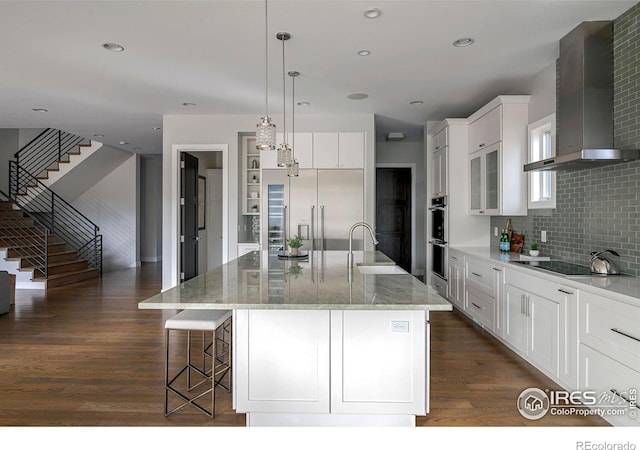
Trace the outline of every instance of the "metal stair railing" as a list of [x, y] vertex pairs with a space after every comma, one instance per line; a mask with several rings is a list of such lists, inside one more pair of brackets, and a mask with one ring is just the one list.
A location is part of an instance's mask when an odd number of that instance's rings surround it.
[[[24, 260], [35, 270], [40, 271], [45, 279], [48, 278], [48, 243], [50, 234], [48, 229], [38, 221], [38, 219], [22, 209], [17, 210], [25, 214], [27, 219], [32, 219], [35, 223], [32, 227], [27, 227], [37, 232], [29, 232], [26, 227], [20, 226], [20, 222], [26, 217], [16, 217], [10, 214], [14, 209], [9, 210], [0, 210], [0, 230], [4, 230], [4, 233], [0, 234], [0, 247], [13, 248], [20, 254], [20, 258]], [[10, 200], [9, 196], [0, 189], [0, 199]]]
[[77, 150], [79, 144], [90, 143], [91, 141], [76, 135], [52, 128], [47, 128], [27, 144], [20, 149], [14, 156], [18, 165], [28, 172], [38, 177], [43, 177], [46, 173], [47, 169], [56, 168], [58, 162], [63, 161], [68, 162], [70, 152]]
[[88, 261], [89, 267], [95, 268], [102, 274], [102, 236], [98, 234], [99, 227], [40, 181], [37, 177], [27, 171], [14, 161], [9, 161], [9, 199], [31, 215], [48, 230], [50, 234], [54, 234], [77, 252], [79, 257]]

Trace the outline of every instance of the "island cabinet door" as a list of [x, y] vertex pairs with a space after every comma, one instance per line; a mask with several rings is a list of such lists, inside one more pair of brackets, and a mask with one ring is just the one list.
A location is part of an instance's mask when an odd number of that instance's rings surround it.
[[236, 310], [234, 316], [234, 359], [235, 403], [237, 413], [255, 412], [278, 413], [329, 413], [329, 311], [293, 310]]
[[331, 312], [331, 413], [376, 414], [398, 414], [425, 415], [427, 411], [428, 379], [428, 332], [427, 315], [425, 311], [363, 311], [346, 310]]

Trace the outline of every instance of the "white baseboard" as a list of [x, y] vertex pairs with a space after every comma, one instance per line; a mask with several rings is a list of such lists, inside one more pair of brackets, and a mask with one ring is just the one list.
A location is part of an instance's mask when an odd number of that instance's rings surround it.
[[141, 257], [141, 262], [144, 263], [149, 263], [158, 262], [162, 261], [162, 257]]

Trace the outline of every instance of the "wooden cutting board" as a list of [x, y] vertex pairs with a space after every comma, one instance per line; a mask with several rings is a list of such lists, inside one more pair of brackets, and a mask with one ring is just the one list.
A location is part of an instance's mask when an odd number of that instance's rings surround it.
[[522, 253], [523, 246], [524, 242], [524, 237], [526, 237], [522, 234], [520, 234], [512, 233], [511, 237], [510, 250], [513, 253]]

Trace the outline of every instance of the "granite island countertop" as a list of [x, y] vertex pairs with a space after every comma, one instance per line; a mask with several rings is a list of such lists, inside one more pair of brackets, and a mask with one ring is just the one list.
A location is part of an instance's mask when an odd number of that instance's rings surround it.
[[[362, 274], [355, 265], [350, 274], [347, 268], [347, 251], [312, 251], [306, 259], [291, 260], [278, 258], [277, 252], [255, 251], [249, 253], [143, 301], [138, 304], [139, 309], [306, 309], [411, 310], [452, 311], [452, 305], [433, 289], [409, 274]], [[387, 266], [395, 264], [381, 252], [354, 251], [354, 263], [365, 266]]]

